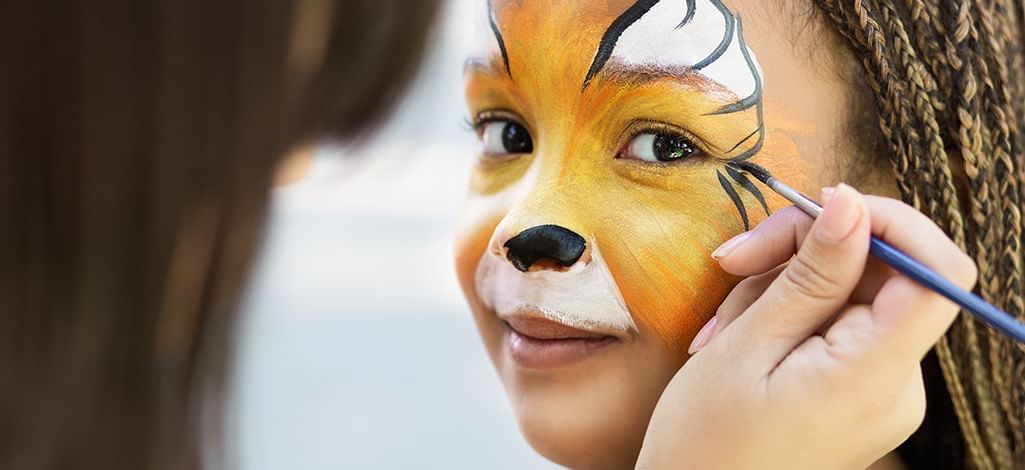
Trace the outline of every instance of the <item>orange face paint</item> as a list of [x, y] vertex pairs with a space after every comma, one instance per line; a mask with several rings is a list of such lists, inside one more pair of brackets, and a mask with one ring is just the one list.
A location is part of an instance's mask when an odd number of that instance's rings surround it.
[[[607, 303], [610, 312], [619, 298], [637, 329], [654, 333], [671, 353], [682, 355], [694, 334], [713, 314], [736, 280], [720, 270], [709, 254], [724, 241], [787, 203], [770, 192], [752, 191], [730, 162], [743, 159], [762, 165], [779, 178], [800, 185], [803, 165], [787, 132], [800, 132], [801, 123], [788, 123], [761, 95], [761, 78], [752, 53], [744, 48], [741, 22], [716, 0], [701, 0], [692, 16], [685, 1], [663, 1], [642, 12], [645, 2], [548, 2], [524, 0], [493, 3], [488, 17], [489, 47], [467, 67], [466, 97], [472, 116], [498, 115], [531, 133], [532, 152], [498, 158], [483, 154], [471, 175], [470, 196], [457, 241], [457, 266], [464, 289], [475, 308], [495, 308], [494, 293], [480, 294], [484, 284], [489, 292], [499, 291], [487, 277], [505, 257], [504, 242], [533, 227], [552, 224], [582, 236], [612, 281], [604, 287], [600, 277], [587, 282], [616, 291]], [[624, 157], [624, 149], [637, 147], [638, 137], [656, 144], [669, 142], [697, 154], [666, 163]], [[702, 34], [693, 51], [659, 50], [659, 43], [676, 44], [693, 28]], [[614, 313], [605, 312], [592, 319], [616, 324]], [[562, 312], [564, 318], [587, 319], [588, 312]], [[677, 29], [663, 25], [679, 23], [689, 15], [690, 22]], [[562, 301], [562, 309], [573, 309], [572, 301]], [[530, 288], [543, 290], [544, 282]]]

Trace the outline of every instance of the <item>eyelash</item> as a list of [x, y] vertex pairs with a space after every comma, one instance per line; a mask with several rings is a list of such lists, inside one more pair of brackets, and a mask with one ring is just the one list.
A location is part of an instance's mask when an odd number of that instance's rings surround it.
[[[659, 134], [665, 134], [685, 140], [693, 144], [701, 152], [700, 156], [714, 157], [714, 153], [710, 151], [710, 146], [692, 133], [682, 128], [658, 121], [639, 121], [630, 125], [624, 133], [625, 139], [621, 138], [616, 154], [617, 158], [623, 153], [627, 145], [640, 135], [648, 133]], [[486, 110], [478, 113], [471, 118], [465, 116], [461, 122], [467, 130], [480, 134], [486, 124], [497, 121], [509, 121], [520, 125], [527, 129], [533, 136], [533, 133], [514, 112], [503, 110]], [[677, 162], [661, 162], [652, 164], [661, 165], [673, 165]]]
[[502, 110], [488, 110], [477, 113], [471, 120], [467, 120], [467, 124], [471, 125], [470, 129], [479, 134], [484, 126], [489, 123], [497, 121], [509, 121], [519, 125], [527, 129], [533, 136], [533, 132], [518, 115], [510, 111]]
[[[711, 147], [692, 133], [684, 129], [663, 122], [653, 121], [639, 121], [627, 127], [623, 134], [626, 138], [620, 138], [616, 155], [618, 158], [632, 141], [641, 135], [650, 133], [655, 134], [665, 134], [685, 140], [693, 144], [702, 153], [698, 156], [714, 157], [715, 154], [711, 151]], [[677, 164], [677, 162], [660, 162], [650, 164], [663, 165], [670, 165]]]

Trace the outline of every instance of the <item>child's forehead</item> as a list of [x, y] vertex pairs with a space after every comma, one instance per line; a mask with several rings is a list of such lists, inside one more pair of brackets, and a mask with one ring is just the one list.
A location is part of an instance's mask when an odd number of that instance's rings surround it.
[[554, 6], [572, 6], [574, 11], [578, 13], [580, 18], [592, 18], [596, 21], [601, 21], [610, 17], [615, 18], [635, 4], [637, 0], [507, 0], [490, 0], [490, 4], [495, 11], [503, 11], [507, 7], [518, 9], [550, 9]]
[[[516, 42], [528, 42], [538, 37], [530, 32], [539, 33], [543, 30], [550, 32], [559, 31], [564, 33], [577, 35], [586, 31], [604, 31], [618, 17], [635, 4], [635, 0], [490, 0], [490, 7], [494, 20], [502, 30], [508, 30], [509, 40]], [[562, 44], [563, 48], [570, 44]]]
[[579, 81], [577, 87], [586, 88], [592, 80], [599, 80], [617, 67], [633, 73], [674, 70], [697, 75], [741, 97], [757, 95], [760, 85], [759, 66], [744, 41], [742, 20], [720, 0], [492, 0], [481, 18], [487, 25], [477, 57], [479, 63], [491, 63], [500, 55], [508, 75], [514, 78], [517, 69], [543, 72], [545, 77]]

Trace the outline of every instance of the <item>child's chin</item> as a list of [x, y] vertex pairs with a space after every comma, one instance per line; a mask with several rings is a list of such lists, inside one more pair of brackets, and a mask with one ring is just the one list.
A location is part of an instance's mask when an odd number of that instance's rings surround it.
[[572, 468], [633, 468], [655, 403], [671, 376], [651, 375], [652, 369], [636, 367], [635, 371], [623, 370], [611, 364], [605, 369], [567, 372], [560, 375], [529, 373], [513, 374], [505, 377], [509, 391], [522, 433], [533, 448], [544, 457], [560, 465]]

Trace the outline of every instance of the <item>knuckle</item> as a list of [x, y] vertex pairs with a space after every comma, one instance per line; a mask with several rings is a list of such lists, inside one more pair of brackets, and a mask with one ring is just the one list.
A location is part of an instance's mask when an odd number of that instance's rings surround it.
[[956, 256], [951, 258], [951, 267], [953, 271], [951, 277], [962, 287], [966, 289], [970, 289], [975, 286], [979, 275], [978, 268], [974, 261], [965, 253], [958, 251]]
[[893, 214], [903, 220], [909, 220], [916, 223], [923, 222], [931, 224], [933, 223], [930, 219], [912, 206], [900, 200], [887, 197], [877, 197], [881, 207], [885, 212]]
[[814, 300], [832, 300], [832, 294], [839, 288], [839, 283], [814, 263], [799, 255], [793, 259], [783, 272], [783, 278], [788, 289], [795, 295]]

